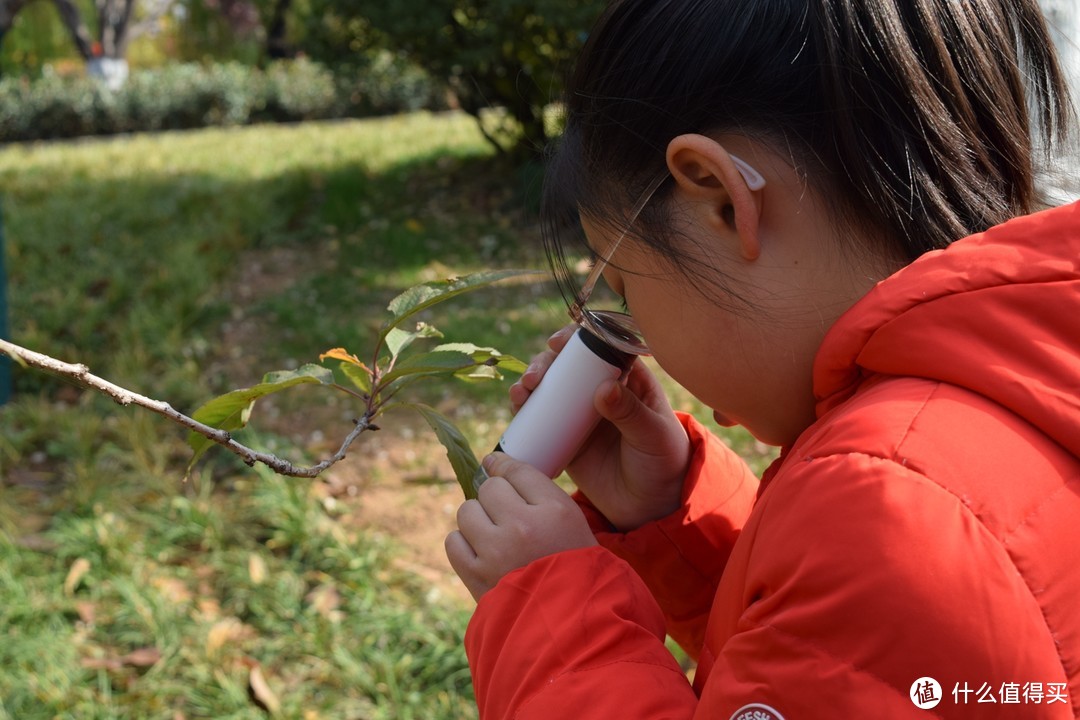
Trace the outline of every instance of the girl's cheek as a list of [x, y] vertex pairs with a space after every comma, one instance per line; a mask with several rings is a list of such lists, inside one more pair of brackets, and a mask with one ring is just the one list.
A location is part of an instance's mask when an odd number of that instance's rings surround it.
[[617, 270], [608, 265], [602, 272], [603, 279], [610, 289], [616, 294], [621, 297], [625, 297], [625, 287], [624, 289], [621, 273]]

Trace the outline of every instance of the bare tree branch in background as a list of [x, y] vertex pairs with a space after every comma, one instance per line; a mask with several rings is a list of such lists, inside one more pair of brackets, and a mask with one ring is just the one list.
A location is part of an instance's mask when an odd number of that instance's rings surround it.
[[[58, 11], [61, 20], [67, 29], [80, 56], [87, 62], [98, 56], [113, 59], [123, 59], [132, 40], [143, 35], [151, 33], [158, 27], [161, 20], [175, 4], [176, 0], [94, 0], [98, 20], [97, 48], [75, 0], [52, 0]], [[34, 0], [0, 0], [0, 41], [12, 26], [18, 13]]]
[[89, 61], [93, 56], [93, 42], [80, 13], [73, 0], [54, 0], [62, 21], [69, 32], [80, 55], [85, 61]]
[[268, 57], [272, 59], [284, 59], [292, 56], [293, 51], [288, 42], [287, 37], [286, 17], [292, 4], [292, 0], [275, 0], [271, 17], [267, 25], [267, 32], [266, 45]]
[[142, 0], [142, 15], [137, 22], [130, 24], [123, 50], [126, 55], [127, 43], [139, 37], [154, 33], [158, 28], [162, 19], [176, 5], [176, 0]]

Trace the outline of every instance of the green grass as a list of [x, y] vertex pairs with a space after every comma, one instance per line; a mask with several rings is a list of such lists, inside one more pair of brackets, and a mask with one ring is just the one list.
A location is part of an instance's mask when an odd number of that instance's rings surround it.
[[[257, 718], [265, 715], [246, 694], [251, 667], [257, 665], [279, 699], [283, 718], [468, 718], [476, 715], [461, 641], [469, 613], [398, 568], [394, 542], [340, 523], [308, 481], [286, 480], [213, 451], [191, 483], [181, 481], [189, 455], [182, 431], [148, 412], [123, 408], [40, 373], [15, 370], [16, 396], [0, 415], [0, 718]], [[0, 204], [3, 208], [13, 340], [36, 350], [88, 365], [98, 374], [187, 411], [219, 392], [256, 383], [265, 371], [295, 367], [338, 345], [365, 357], [387, 301], [410, 284], [493, 267], [545, 267], [533, 218], [521, 209], [534, 203], [535, 172], [500, 169], [469, 118], [420, 114], [372, 121], [206, 131], [0, 149]], [[444, 304], [427, 317], [452, 339], [493, 346], [527, 359], [565, 319], [565, 308], [550, 283], [483, 290]], [[335, 438], [347, 403], [335, 397], [300, 391], [274, 399], [273, 412], [256, 413], [248, 444], [301, 460], [310, 448], [293, 438], [316, 428]], [[461, 424], [478, 448], [490, 446], [507, 418], [504, 384], [440, 384], [421, 393]], [[731, 443], [760, 467], [770, 456], [744, 435], [730, 434]], [[707, 417], [707, 411], [671, 384], [674, 405]], [[161, 657], [151, 664], [139, 658], [150, 649]], [[412, 420], [392, 414], [383, 425]], [[68, 575], [88, 563], [84, 576]]]
[[[452, 718], [472, 715], [467, 667], [459, 649], [463, 612], [427, 599], [425, 589], [414, 579], [389, 569], [389, 548], [363, 535], [346, 535], [310, 500], [306, 487], [257, 470], [230, 488], [231, 502], [223, 504], [208, 487], [192, 495], [157, 496], [136, 504], [98, 505], [83, 512], [59, 514], [41, 540], [46, 554], [30, 552], [12, 543], [0, 543], [0, 634], [6, 639], [0, 646], [0, 717], [172, 717], [176, 710], [188, 717], [262, 717], [246, 693], [250, 661], [257, 661], [288, 717]], [[89, 560], [89, 570], [72, 592], [65, 592], [65, 575], [77, 559]], [[150, 669], [123, 659], [139, 648], [155, 648], [162, 658]]]

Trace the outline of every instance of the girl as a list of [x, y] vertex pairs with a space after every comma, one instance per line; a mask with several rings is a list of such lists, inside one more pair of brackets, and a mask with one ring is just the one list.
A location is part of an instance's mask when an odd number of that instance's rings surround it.
[[[546, 183], [545, 210], [554, 266], [564, 268], [561, 232], [579, 220], [605, 282], [623, 298], [641, 337], [600, 322], [580, 294], [575, 313], [595, 334], [654, 358], [673, 378], [713, 409], [719, 425], [738, 424], [784, 451], [759, 482], [721, 441], [689, 417], [673, 413], [648, 369], [635, 362], [625, 383], [600, 386], [594, 403], [604, 419], [567, 471], [581, 491], [572, 499], [535, 469], [497, 453], [484, 461], [490, 478], [462, 508], [445, 548], [453, 566], [479, 603], [465, 639], [482, 718], [716, 718], [923, 717], [1072, 718], [1080, 705], [1080, 204], [1037, 212], [1032, 147], [1064, 134], [1069, 117], [1064, 87], [1037, 0], [619, 0], [598, 20], [568, 85], [566, 129]], [[510, 392], [514, 405], [523, 403], [568, 337], [563, 330]], [[698, 662], [692, 684], [663, 645], [667, 633]]]

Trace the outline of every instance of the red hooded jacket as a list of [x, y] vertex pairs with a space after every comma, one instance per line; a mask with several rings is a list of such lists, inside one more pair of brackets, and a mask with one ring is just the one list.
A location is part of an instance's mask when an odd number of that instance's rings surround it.
[[[761, 720], [849, 717], [886, 718], [1072, 718], [1080, 715], [1080, 203], [1017, 219], [924, 256], [871, 291], [835, 324], [820, 347], [814, 370], [819, 419], [771, 467], [760, 484], [730, 450], [691, 419], [683, 418], [695, 450], [679, 512], [626, 534], [605, 532], [604, 518], [580, 499], [602, 546], [554, 554], [511, 573], [481, 599], [465, 638], [482, 718], [601, 719], [703, 718]], [[668, 633], [699, 661], [692, 685], [663, 644]]]

